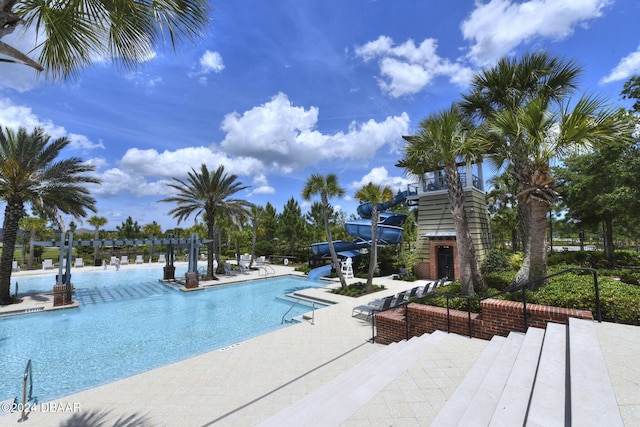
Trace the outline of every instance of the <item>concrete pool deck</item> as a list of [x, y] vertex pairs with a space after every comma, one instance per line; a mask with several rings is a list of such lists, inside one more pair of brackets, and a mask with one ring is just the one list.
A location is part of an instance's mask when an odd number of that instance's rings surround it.
[[[252, 426], [262, 422], [297, 400], [378, 352], [384, 346], [369, 343], [372, 334], [371, 323], [351, 316], [353, 307], [371, 301], [372, 295], [356, 299], [332, 294], [325, 288], [315, 288], [301, 292], [309, 296], [337, 303], [313, 313], [313, 322], [307, 321], [224, 348], [49, 402], [40, 402], [21, 425], [40, 426], [84, 425], [201, 426]], [[436, 367], [415, 377], [409, 371], [393, 381], [379, 394], [341, 425], [346, 426], [421, 426], [429, 424], [464, 377], [488, 342], [476, 339], [452, 336], [455, 346], [431, 356], [429, 365]], [[625, 425], [640, 425], [640, 328], [603, 323], [597, 325], [597, 331]], [[378, 277], [375, 282], [388, 288], [375, 296], [389, 295], [411, 288], [417, 284]], [[266, 278], [255, 273], [221, 278], [220, 284]], [[20, 412], [0, 416], [0, 425], [15, 426], [20, 416]], [[290, 267], [274, 265], [275, 275], [299, 274]], [[37, 397], [37, 376], [34, 383], [34, 393]], [[136, 265], [121, 266], [121, 272]], [[326, 287], [338, 286], [333, 282]]]

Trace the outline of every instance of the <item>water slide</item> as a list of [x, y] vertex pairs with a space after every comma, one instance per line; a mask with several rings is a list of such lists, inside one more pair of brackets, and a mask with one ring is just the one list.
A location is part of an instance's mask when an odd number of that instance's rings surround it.
[[[345, 229], [349, 235], [356, 237], [354, 241], [345, 241], [341, 240], [333, 241], [334, 248], [339, 256], [345, 258], [358, 256], [360, 249], [369, 247], [372, 241], [371, 228], [371, 218], [373, 211], [373, 203], [367, 203], [359, 205], [357, 211], [361, 219], [349, 221], [345, 224]], [[405, 202], [407, 197], [415, 192], [404, 191], [397, 194], [393, 200], [382, 204], [378, 204], [379, 220], [376, 234], [377, 244], [382, 246], [398, 244], [402, 238], [403, 226], [407, 215], [385, 212], [392, 207]], [[325, 257], [330, 255], [328, 241], [311, 244], [311, 250], [314, 257]], [[311, 270], [308, 277], [314, 281], [331, 273], [331, 266], [323, 266]]]

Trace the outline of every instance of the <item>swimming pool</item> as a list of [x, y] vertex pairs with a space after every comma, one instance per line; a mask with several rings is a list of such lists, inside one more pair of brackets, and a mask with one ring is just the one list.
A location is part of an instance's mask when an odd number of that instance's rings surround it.
[[[28, 359], [32, 360], [34, 395], [40, 403], [146, 371], [206, 352], [221, 348], [287, 326], [282, 324], [282, 317], [293, 305], [282, 296], [295, 291], [324, 284], [293, 276], [252, 281], [193, 292], [179, 292], [159, 282], [163, 269], [156, 267], [76, 273], [73, 277], [76, 290], [75, 299], [81, 302], [80, 308], [0, 318], [0, 370], [5, 374], [0, 386], [0, 400], [21, 395], [23, 372]], [[286, 318], [310, 311], [310, 306], [296, 305]], [[29, 290], [31, 277], [20, 277], [19, 283], [20, 292]], [[48, 279], [37, 276], [33, 282], [46, 281], [46, 291], [52, 288], [52, 275]]]

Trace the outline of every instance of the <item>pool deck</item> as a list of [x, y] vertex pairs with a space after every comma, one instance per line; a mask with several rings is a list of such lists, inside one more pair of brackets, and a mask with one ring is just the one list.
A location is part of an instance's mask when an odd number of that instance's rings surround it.
[[[372, 334], [371, 323], [351, 316], [353, 307], [366, 303], [374, 298], [370, 296], [355, 299], [332, 294], [326, 289], [340, 285], [333, 282], [324, 287], [305, 290], [304, 295], [337, 303], [313, 313], [312, 319], [256, 338], [49, 402], [40, 402], [21, 424], [37, 426], [91, 425], [182, 426], [253, 426], [267, 419], [297, 400], [379, 351], [384, 346], [369, 343]], [[347, 427], [370, 426], [427, 426], [445, 403], [488, 342], [460, 337], [458, 347], [438, 352], [436, 363], [440, 367], [420, 374], [428, 377], [430, 386], [417, 387], [421, 379], [405, 373], [392, 382], [366, 405], [341, 424]], [[640, 328], [604, 323], [596, 328], [625, 425], [640, 425]], [[375, 282], [388, 288], [375, 296], [391, 295], [419, 284], [378, 277]], [[220, 278], [215, 285], [266, 278], [255, 271], [251, 274]], [[20, 417], [20, 412], [0, 416], [0, 426], [15, 426]], [[292, 267], [274, 264], [275, 276], [297, 274]], [[53, 303], [41, 295], [26, 298], [22, 305]], [[34, 394], [37, 395], [37, 376], [34, 380]], [[15, 307], [0, 307], [0, 313], [6, 311]], [[121, 271], [137, 266], [126, 265], [121, 267]], [[103, 267], [83, 267], [86, 271]]]

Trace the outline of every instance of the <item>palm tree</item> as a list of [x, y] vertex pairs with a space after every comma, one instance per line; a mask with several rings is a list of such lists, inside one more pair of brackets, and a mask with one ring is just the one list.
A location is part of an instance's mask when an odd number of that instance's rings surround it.
[[20, 219], [25, 215], [25, 207], [29, 204], [35, 213], [63, 227], [61, 213], [71, 216], [79, 220], [87, 215], [87, 210], [95, 211], [95, 201], [90, 195], [84, 184], [92, 183], [99, 184], [100, 180], [85, 174], [94, 171], [94, 167], [75, 157], [56, 161], [62, 151], [70, 142], [67, 138], [61, 138], [51, 141], [41, 128], [37, 128], [30, 134], [22, 127], [16, 133], [8, 128], [0, 129], [0, 198], [6, 202], [3, 225], [3, 250], [0, 259], [0, 304], [7, 304], [12, 302], [10, 294], [10, 283], [13, 257]]
[[345, 193], [344, 189], [339, 186], [336, 174], [330, 174], [325, 177], [319, 174], [313, 174], [307, 180], [302, 192], [303, 199], [309, 201], [313, 195], [319, 194], [321, 199], [323, 213], [324, 219], [325, 231], [332, 261], [337, 273], [342, 287], [345, 288], [347, 287], [346, 281], [343, 276], [333, 242], [330, 229], [329, 214], [330, 207], [329, 202], [329, 197], [342, 197]]
[[260, 219], [264, 212], [264, 207], [257, 205], [252, 205], [249, 216], [250, 222], [251, 220], [252, 233], [251, 258], [249, 268], [253, 266], [256, 254], [256, 243], [260, 225]]
[[[521, 150], [510, 150], [503, 146], [493, 159], [500, 164], [504, 162], [521, 165], [512, 171], [520, 184], [519, 202], [528, 207], [529, 220], [526, 224], [528, 238], [525, 242], [525, 255], [522, 268], [516, 277], [516, 283], [521, 283], [546, 276], [547, 246], [546, 219], [549, 209], [556, 204], [558, 197], [555, 186], [555, 181], [550, 164], [553, 159], [561, 158], [575, 150], [598, 146], [603, 147], [624, 140], [630, 141], [634, 130], [633, 124], [623, 115], [619, 115], [617, 110], [608, 108], [602, 99], [591, 97], [581, 97], [572, 109], [562, 106], [558, 112], [552, 111], [546, 97], [537, 97], [532, 99], [524, 106], [514, 111], [508, 110], [497, 113], [490, 121], [491, 128], [501, 136], [503, 141], [517, 141]], [[527, 162], [522, 162], [518, 156], [517, 151], [527, 152]]]
[[[207, 276], [215, 279], [215, 273], [213, 268], [216, 222], [217, 215], [229, 218], [232, 223], [238, 224], [240, 218], [248, 216], [252, 204], [245, 200], [229, 198], [234, 194], [247, 188], [237, 181], [238, 176], [226, 174], [222, 164], [212, 174], [203, 163], [200, 172], [193, 169], [188, 174], [187, 180], [182, 180], [175, 178], [173, 183], [167, 185], [177, 191], [176, 195], [160, 200], [162, 202], [175, 203], [179, 205], [168, 213], [178, 220], [178, 224], [194, 213], [196, 221], [201, 214], [207, 226], [208, 249], [207, 260]], [[221, 265], [219, 253], [215, 251], [216, 261]]]
[[432, 115], [421, 121], [418, 135], [404, 138], [410, 143], [404, 147], [405, 157], [397, 165], [420, 177], [426, 172], [443, 169], [445, 176], [449, 200], [456, 230], [456, 241], [461, 287], [461, 291], [465, 296], [486, 290], [487, 286], [482, 276], [479, 263], [469, 229], [464, 203], [464, 192], [458, 166], [460, 158], [467, 162], [472, 162], [481, 158], [488, 148], [488, 144], [484, 139], [476, 138], [472, 124], [463, 115], [458, 106], [454, 105], [448, 109]]
[[377, 230], [379, 219], [379, 205], [393, 201], [394, 197], [392, 190], [389, 186], [382, 187], [369, 182], [354, 195], [362, 203], [372, 203], [371, 222], [371, 235], [372, 237], [370, 251], [370, 259], [367, 282], [365, 288], [366, 292], [371, 292], [373, 285], [373, 277], [377, 264]]
[[[496, 66], [483, 70], [473, 77], [470, 93], [464, 95], [461, 105], [465, 112], [483, 121], [490, 121], [496, 114], [507, 111], [514, 114], [535, 98], [540, 98], [545, 105], [558, 104], [566, 100], [577, 89], [577, 81], [582, 71], [574, 62], [558, 57], [553, 57], [543, 51], [524, 55], [520, 58], [506, 57], [500, 60]], [[529, 232], [531, 228], [530, 205], [521, 201], [518, 205], [519, 216], [521, 223], [520, 228], [523, 234], [524, 258], [523, 266], [517, 275], [516, 282], [520, 283], [540, 277], [530, 269], [531, 244]], [[502, 156], [509, 155], [513, 172], [529, 169], [529, 160], [526, 145], [514, 138], [498, 141], [493, 151]], [[546, 267], [534, 266], [535, 271], [546, 271]], [[523, 192], [526, 185], [516, 176]]]
[[55, 80], [77, 76], [80, 70], [91, 65], [94, 60], [107, 58], [130, 69], [149, 59], [158, 45], [169, 37], [174, 48], [183, 40], [193, 41], [201, 37], [209, 22], [209, 6], [205, 0], [185, 0], [144, 2], [131, 0], [116, 2], [91, 2], [85, 1], [40, 3], [22, 0], [1, 0], [3, 14], [0, 18], [0, 38], [13, 32], [18, 25], [33, 26], [37, 33], [44, 34], [38, 62], [32, 59], [24, 53], [0, 41], [0, 53], [13, 59], [2, 59], [6, 62], [18, 62], [42, 71]]
[[107, 224], [108, 220], [104, 217], [94, 215], [90, 217], [87, 221], [87, 223], [95, 228], [94, 231], [94, 266], [101, 265], [98, 263], [99, 253], [99, 247], [96, 242], [99, 240], [99, 232], [100, 228]]

